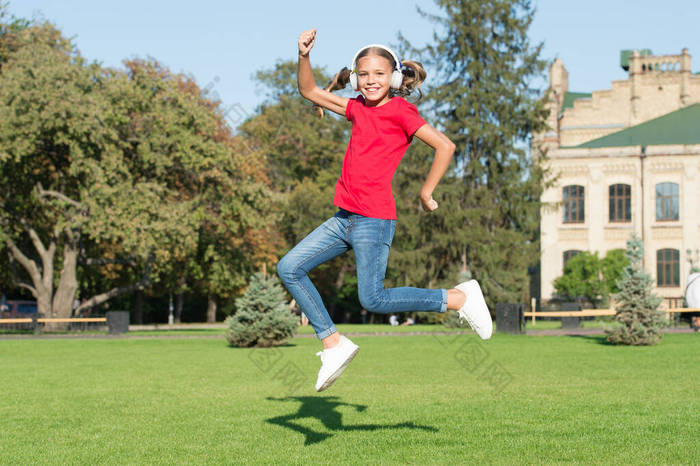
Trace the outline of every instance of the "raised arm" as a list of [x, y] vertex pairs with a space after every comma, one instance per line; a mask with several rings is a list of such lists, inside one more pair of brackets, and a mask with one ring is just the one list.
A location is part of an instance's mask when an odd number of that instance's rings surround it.
[[434, 160], [426, 180], [421, 190], [420, 197], [422, 205], [424, 210], [429, 212], [438, 208], [438, 203], [433, 199], [432, 194], [448, 167], [455, 150], [455, 144], [441, 132], [428, 124], [424, 124], [415, 132], [415, 136], [430, 146], [435, 150], [435, 155]]
[[345, 116], [348, 99], [336, 95], [317, 86], [313, 74], [309, 58], [309, 53], [314, 44], [316, 29], [303, 32], [300, 36], [298, 43], [299, 48], [298, 67], [298, 87], [300, 92], [303, 97], [322, 107], [340, 115]]

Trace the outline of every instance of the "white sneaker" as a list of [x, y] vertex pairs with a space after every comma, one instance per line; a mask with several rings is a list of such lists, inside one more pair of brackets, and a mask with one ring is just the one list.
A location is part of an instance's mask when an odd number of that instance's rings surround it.
[[480, 286], [476, 280], [471, 280], [456, 285], [456, 288], [464, 293], [466, 297], [465, 304], [457, 311], [461, 319], [465, 319], [482, 340], [487, 340], [492, 336], [493, 326], [489, 310], [484, 299]]
[[322, 366], [319, 372], [315, 388], [319, 392], [328, 388], [337, 379], [359, 351], [359, 347], [347, 338], [342, 335], [338, 344], [332, 348], [318, 352], [317, 355], [321, 357]]

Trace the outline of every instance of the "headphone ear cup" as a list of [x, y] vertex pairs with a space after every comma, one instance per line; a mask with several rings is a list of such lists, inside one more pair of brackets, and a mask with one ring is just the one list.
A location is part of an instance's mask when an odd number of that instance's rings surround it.
[[401, 87], [403, 80], [403, 73], [399, 70], [394, 70], [392, 74], [390, 86], [393, 89], [398, 89]]
[[353, 90], [357, 92], [358, 88], [357, 76], [355, 72], [351, 72], [349, 78], [349, 82], [352, 87]]

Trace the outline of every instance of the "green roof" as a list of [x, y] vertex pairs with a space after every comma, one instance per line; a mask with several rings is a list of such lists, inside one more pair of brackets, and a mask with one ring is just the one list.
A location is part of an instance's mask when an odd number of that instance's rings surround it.
[[574, 147], [581, 148], [590, 148], [655, 145], [682, 144], [700, 144], [700, 103], [696, 103], [665, 115], [582, 144]]
[[564, 95], [563, 101], [562, 102], [562, 106], [560, 111], [573, 107], [574, 101], [581, 98], [586, 98], [590, 99], [593, 95], [591, 93], [571, 92], [566, 91]]

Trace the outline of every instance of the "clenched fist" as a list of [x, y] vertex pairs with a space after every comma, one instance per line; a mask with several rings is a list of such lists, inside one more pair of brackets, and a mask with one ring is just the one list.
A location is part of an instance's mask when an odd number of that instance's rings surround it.
[[299, 54], [306, 57], [313, 46], [315, 40], [316, 28], [311, 30], [305, 31], [300, 34], [298, 41]]

